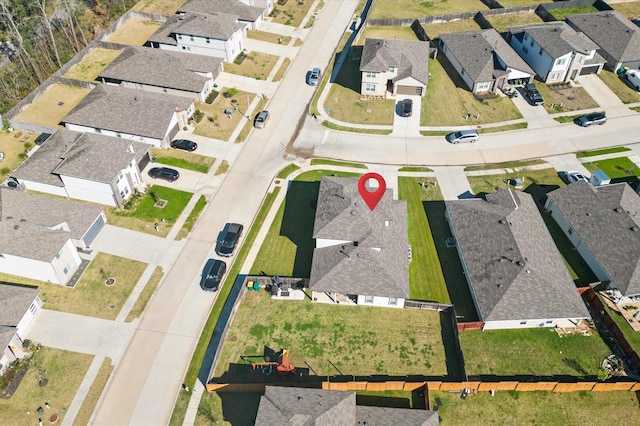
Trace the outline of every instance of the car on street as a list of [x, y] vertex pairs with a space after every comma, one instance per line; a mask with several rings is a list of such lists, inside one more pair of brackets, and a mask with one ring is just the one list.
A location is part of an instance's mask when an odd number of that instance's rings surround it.
[[605, 124], [607, 120], [605, 113], [595, 113], [579, 117], [574, 120], [574, 123], [583, 127], [588, 127], [594, 124], [601, 125]]
[[560, 171], [562, 172], [558, 172], [558, 176], [567, 184], [569, 184], [582, 180], [589, 182], [589, 181], [584, 175], [577, 171]]
[[170, 182], [176, 181], [180, 176], [177, 170], [166, 167], [154, 167], [149, 170], [148, 173], [149, 176], [154, 179], [163, 179]]
[[223, 231], [222, 236], [217, 249], [217, 254], [221, 256], [228, 257], [232, 255], [239, 240], [242, 234], [243, 230], [243, 225], [236, 223], [227, 223]]
[[254, 127], [257, 128], [263, 128], [265, 127], [270, 115], [268, 111], [264, 110], [258, 113], [255, 117], [254, 122]]
[[527, 83], [524, 87], [524, 91], [527, 96], [532, 104], [535, 105], [542, 105], [544, 102], [542, 95], [540, 93], [534, 83]]
[[474, 130], [463, 130], [455, 132], [446, 135], [445, 137], [447, 141], [453, 144], [464, 143], [472, 143], [476, 142], [479, 138], [479, 134]]
[[189, 140], [183, 139], [176, 139], [170, 143], [171, 148], [179, 149], [187, 151], [195, 151], [198, 147], [197, 143]]
[[201, 283], [201, 287], [204, 291], [215, 292], [218, 290], [221, 283], [227, 267], [226, 263], [220, 260], [214, 259], [209, 259], [206, 264], [203, 273]]
[[404, 117], [409, 117], [412, 115], [412, 111], [413, 101], [410, 99], [405, 99], [401, 101], [400, 102], [400, 106], [401, 116]]
[[314, 86], [318, 85], [320, 79], [321, 71], [320, 69], [316, 67], [311, 70], [308, 77], [308, 84], [312, 86]]

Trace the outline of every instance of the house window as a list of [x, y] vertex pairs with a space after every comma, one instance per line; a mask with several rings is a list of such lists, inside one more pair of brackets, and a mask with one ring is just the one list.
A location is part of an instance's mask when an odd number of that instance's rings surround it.
[[66, 266], [63, 270], [63, 273], [66, 275], [68, 273], [68, 269]]
[[365, 296], [365, 303], [367, 303], [372, 304], [373, 302], [373, 296]]
[[552, 74], [551, 75], [551, 79], [554, 80], [558, 79], [560, 74], [561, 73], [554, 73]]
[[375, 78], [377, 74], [378, 73], [372, 72], [366, 72], [366, 77], [369, 78]]
[[122, 138], [120, 137], [122, 137], [120, 132], [116, 132], [116, 137]]
[[520, 325], [526, 325], [527, 323], [527, 321], [520, 321]]
[[460, 72], [461, 75], [464, 75], [465, 73], [463, 68]]
[[525, 46], [524, 45], [522, 49], [525, 54], [529, 53], [528, 52], [528, 48]]
[[553, 322], [553, 320], [548, 320], [544, 323], [548, 324], [552, 324]]
[[365, 85], [365, 92], [375, 92], [376, 90], [376, 86], [377, 85], [368, 83], [366, 84]]
[[397, 298], [393, 297], [390, 297], [389, 300], [389, 305], [393, 305], [393, 306], [397, 305]]
[[129, 191], [129, 187], [127, 187], [129, 186], [125, 187], [124, 191], [126, 196], [127, 194], [128, 196]]
[[56, 253], [55, 258], [58, 259], [61, 257], [62, 251], [61, 249], [60, 251]]
[[526, 33], [523, 38], [525, 41], [528, 40], [528, 36]]
[[490, 88], [491, 82], [481, 82], [477, 84], [477, 91], [488, 91]]
[[194, 41], [194, 37], [192, 36], [190, 36], [190, 41]]
[[539, 55], [541, 56], [543, 52], [542, 48], [540, 48], [539, 51]]
[[576, 61], [578, 64], [582, 63], [583, 56], [582, 58], [582, 56], [578, 56]]
[[102, 133], [101, 130], [102, 129], [96, 128], [94, 129], [96, 134], [97, 132], [98, 134]]
[[206, 40], [206, 43], [210, 44], [208, 43], [210, 43], [210, 39], [208, 37]]
[[566, 62], [566, 58], [561, 58], [557, 60], [555, 64], [558, 66], [564, 65]]
[[122, 199], [126, 198], [125, 197], [124, 191], [120, 191], [121, 200]]
[[395, 68], [394, 66], [390, 66], [389, 68], [389, 72], [395, 72]]
[[177, 37], [180, 41], [182, 39], [182, 35], [178, 34]]
[[29, 311], [33, 314], [35, 313], [37, 308], [35, 304], [36, 303], [32, 303], [29, 309]]
[[534, 41], [532, 40], [531, 39], [530, 46], [533, 46], [534, 45]]
[[569, 235], [572, 235], [573, 231], [572, 227], [571, 229], [570, 227], [567, 232], [568, 232]]

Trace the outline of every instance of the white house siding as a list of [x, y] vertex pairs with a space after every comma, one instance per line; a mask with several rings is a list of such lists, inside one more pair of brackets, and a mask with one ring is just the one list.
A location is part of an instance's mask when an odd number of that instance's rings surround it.
[[203, 85], [203, 86], [200, 92], [196, 92], [169, 88], [137, 83], [123, 81], [120, 86], [128, 88], [136, 89], [154, 93], [160, 93], [191, 98], [198, 101], [203, 102], [206, 98], [206, 96], [210, 90], [211, 85], [207, 84]]
[[510, 72], [507, 76], [507, 80], [522, 79], [528, 79], [532, 76], [529, 73], [513, 69], [512, 68]]
[[117, 206], [111, 185], [108, 183], [94, 181], [68, 176], [61, 176], [64, 182], [69, 197], [76, 199], [102, 204], [115, 207]]
[[63, 186], [58, 186], [41, 183], [23, 179], [18, 179], [19, 183], [23, 184], [28, 190], [41, 192], [64, 197], [68, 196]]
[[577, 326], [582, 319], [550, 318], [544, 319], [517, 320], [501, 321], [488, 321], [484, 323], [483, 330], [515, 329], [552, 327], [573, 328]]
[[367, 302], [367, 295], [357, 295], [357, 304], [360, 305], [381, 307], [398, 308], [403, 308], [405, 299], [401, 298], [396, 298], [396, 303], [391, 305], [389, 297], [373, 296], [373, 302]]
[[319, 248], [331, 246], [342, 244], [352, 244], [353, 242], [354, 241], [344, 240], [322, 239], [316, 239], [316, 248]]
[[[372, 77], [368, 77], [366, 72], [362, 72], [361, 85], [361, 95], [378, 96], [385, 96], [387, 83], [387, 73], [374, 73]], [[375, 86], [374, 90], [366, 90], [372, 88], [371, 84]]]
[[[232, 62], [237, 55], [243, 50], [243, 40], [246, 29], [236, 31], [228, 40], [224, 40], [181, 34], [176, 34], [178, 48], [177, 50], [188, 53], [192, 53], [221, 58], [227, 62]], [[165, 48], [165, 45], [160, 45], [161, 48]]]
[[[54, 259], [50, 262], [36, 260], [5, 254], [0, 259], [0, 272], [47, 282], [58, 284], [65, 284], [77, 269], [80, 263], [80, 259], [76, 249], [71, 240], [69, 240], [61, 250], [61, 254], [59, 259]], [[67, 274], [63, 274], [63, 269], [66, 267], [67, 263], [71, 266]]]
[[17, 326], [17, 332], [21, 337], [25, 335], [29, 329], [35, 317], [43, 305], [43, 302], [38, 295], [30, 306], [26, 313], [20, 321]]
[[57, 280], [56, 282], [60, 284], [66, 284], [78, 268], [81, 263], [81, 259], [78, 254], [76, 247], [70, 238], [64, 246], [52, 260], [51, 264], [56, 274]]
[[[155, 147], [165, 147], [169, 144], [163, 144], [163, 140], [147, 137], [112, 131], [111, 130], [99, 129], [100, 131], [92, 127], [78, 125], [70, 123], [65, 123], [65, 127], [71, 130], [79, 132], [96, 133], [104, 135], [116, 137], [120, 137], [126, 139], [146, 143]], [[177, 120], [175, 116], [172, 118], [172, 122], [174, 125]]]

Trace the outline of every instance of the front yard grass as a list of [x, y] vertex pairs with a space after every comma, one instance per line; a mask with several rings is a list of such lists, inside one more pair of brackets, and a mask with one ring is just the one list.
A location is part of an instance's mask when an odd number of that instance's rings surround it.
[[395, 39], [415, 41], [419, 40], [411, 27], [405, 26], [368, 26], [363, 28], [363, 32], [359, 39], [358, 44], [359, 45], [363, 46], [366, 40], [371, 38], [378, 39]]
[[[47, 309], [112, 320], [116, 318], [119, 312], [143, 273], [147, 265], [141, 262], [100, 252], [96, 256], [82, 276], [75, 288], [71, 288], [54, 284], [40, 285], [41, 297]], [[105, 280], [113, 277], [116, 281], [114, 285], [110, 286], [105, 285]]]
[[476, 31], [482, 28], [472, 19], [462, 19], [464, 20], [459, 20], [447, 22], [443, 22], [432, 24], [422, 24], [422, 26], [429, 38], [433, 40], [443, 34], [470, 31]]
[[285, 36], [280, 34], [269, 32], [257, 30], [247, 30], [247, 37], [249, 38], [276, 44], [282, 44], [286, 45], [290, 42], [291, 38], [290, 36]]
[[215, 158], [204, 156], [178, 149], [163, 149], [153, 148], [151, 150], [156, 162], [162, 164], [177, 167], [202, 173], [207, 173], [216, 160]]
[[575, 158], [583, 158], [596, 156], [610, 154], [614, 153], [631, 151], [631, 149], [626, 147], [612, 147], [614, 148], [598, 149], [600, 150], [582, 151], [577, 153]]
[[240, 65], [234, 62], [225, 63], [224, 67], [224, 71], [230, 73], [257, 79], [258, 80], [266, 80], [279, 58], [278, 56], [257, 52], [249, 52]]
[[277, 82], [281, 80], [289, 66], [291, 62], [291, 58], [285, 57], [282, 63], [272, 79], [273, 82]]
[[433, 172], [433, 170], [427, 167], [413, 166], [406, 166], [399, 169], [397, 170], [400, 172]]
[[616, 3], [612, 3], [610, 6], [619, 12], [624, 16], [630, 19], [637, 19], [640, 15], [640, 1], [633, 1], [635, 2]]
[[509, 187], [514, 188], [508, 183], [510, 179], [518, 177], [523, 178], [523, 190], [533, 184], [548, 188], [548, 190], [556, 189], [565, 185], [558, 176], [557, 171], [553, 168], [539, 170], [530, 170], [512, 171], [508, 173], [498, 174], [492, 174], [476, 176], [468, 176], [467, 178], [474, 194], [489, 193], [495, 192], [495, 187], [500, 187], [504, 188]]
[[300, 166], [297, 165], [292, 163], [283, 168], [276, 176], [276, 178], [280, 179], [284, 179], [294, 172], [300, 169]]
[[69, 70], [64, 76], [66, 78], [82, 80], [92, 82], [94, 82], [98, 76], [121, 52], [118, 50], [99, 48], [95, 48], [78, 63]]
[[592, 6], [581, 6], [555, 9], [551, 10], [547, 10], [557, 19], [555, 20], [561, 21], [565, 19], [568, 15], [585, 13], [600, 12], [595, 6], [591, 5]]
[[84, 400], [80, 409], [74, 420], [74, 425], [81, 426], [88, 425], [91, 417], [101, 395], [114, 368], [111, 358], [105, 358], [93, 382], [87, 395]]
[[[226, 90], [215, 98], [212, 104], [202, 103], [196, 102], [196, 108], [206, 114], [197, 125], [193, 133], [199, 135], [224, 141], [228, 141], [236, 127], [240, 124], [245, 121], [252, 123], [252, 118], [246, 115], [249, 106], [256, 95], [252, 93], [234, 89], [232, 90], [233, 96], [225, 97], [224, 93], [230, 93]], [[231, 116], [226, 116], [224, 112], [227, 108], [232, 111]], [[234, 108], [238, 108], [237, 112]]]
[[[161, 186], [152, 185], [146, 193], [131, 201], [128, 208], [120, 209], [109, 207], [104, 210], [110, 224], [163, 237], [167, 235], [173, 225], [192, 197], [192, 193]], [[164, 208], [159, 208], [155, 207], [156, 200], [160, 199], [169, 201]], [[154, 223], [158, 223], [158, 232], [154, 228]]]
[[[534, 12], [523, 12], [521, 13], [512, 13], [500, 15], [488, 16], [486, 18], [497, 31], [501, 33], [506, 32], [508, 27], [523, 25], [542, 23], [544, 21]], [[514, 6], [527, 5], [531, 4], [531, 0], [507, 0], [507, 3], [520, 3], [518, 4], [511, 4], [508, 6], [505, 5], [505, 0], [501, 0], [500, 3], [504, 7], [510, 7]]]
[[56, 83], [47, 88], [41, 96], [36, 99], [14, 118], [15, 121], [25, 122], [45, 126], [53, 129], [63, 127], [58, 123], [91, 91], [88, 89]]
[[162, 266], [156, 266], [152, 274], [141, 293], [137, 298], [136, 301], [127, 316], [124, 322], [130, 322], [140, 317], [145, 309], [147, 304], [160, 282], [164, 274]]
[[[233, 143], [240, 143], [244, 142], [249, 135], [251, 131], [254, 127], [253, 126], [253, 120], [247, 120], [247, 121]], [[255, 117], [260, 111], [264, 110], [266, 105], [268, 101], [268, 98], [262, 97], [253, 111]], [[288, 58], [284, 61], [287, 62]]]
[[302, 22], [302, 21], [308, 12], [313, 2], [308, 0], [306, 1], [289, 0], [283, 5], [276, 2], [274, 4], [274, 8], [269, 15], [273, 18], [271, 22], [298, 27]]
[[590, 96], [584, 88], [580, 87], [572, 87], [565, 89], [553, 90], [547, 85], [535, 82], [537, 87], [544, 100], [543, 106], [547, 112], [551, 114], [555, 113], [575, 111], [596, 108], [599, 106]]
[[519, 161], [500, 163], [471, 166], [465, 167], [464, 171], [480, 171], [485, 170], [504, 169], [508, 169], [521, 168], [536, 165], [546, 164], [546, 161], [538, 159], [536, 160]]
[[366, 165], [361, 163], [347, 162], [340, 161], [336, 160], [325, 159], [319, 158], [315, 158], [310, 160], [310, 166], [319, 165], [326, 165], [346, 167], [364, 169], [369, 169]]
[[591, 336], [584, 336], [580, 334], [568, 334], [560, 337], [554, 328], [530, 328], [514, 330], [467, 330], [460, 333], [460, 343], [465, 355], [466, 371], [468, 375], [484, 375], [507, 376], [520, 375], [537, 377], [541, 376], [564, 375], [596, 380], [603, 358], [611, 354], [611, 350], [594, 329]]
[[392, 130], [364, 128], [358, 128], [343, 126], [334, 123], [327, 120], [325, 120], [320, 124], [323, 126], [330, 129], [347, 132], [358, 133], [371, 134], [388, 135], [392, 133]]
[[[627, 85], [617, 74], [603, 69], [599, 75], [598, 73], [599, 78], [613, 91], [624, 104], [640, 102], [640, 94]], [[640, 5], [640, 1], [636, 4]]]
[[186, 219], [182, 227], [175, 237], [175, 240], [180, 240], [188, 236], [200, 215], [200, 214], [206, 205], [206, 199], [204, 195], [201, 195]]
[[126, 22], [106, 39], [106, 42], [141, 46], [160, 28], [161, 24], [150, 20], [133, 18]]
[[[64, 419], [64, 414], [69, 407], [93, 359], [92, 355], [78, 353], [45, 347], [43, 347], [33, 355], [29, 368], [16, 391], [10, 399], [0, 399], [0, 424], [10, 426], [37, 425], [39, 416], [36, 411], [38, 407], [44, 407], [44, 403], [48, 402], [51, 407], [42, 417], [45, 424], [49, 424], [49, 418], [54, 414], [58, 414], [60, 419]], [[36, 366], [43, 371], [48, 382], [46, 386], [40, 387], [36, 373]]]
[[624, 182], [632, 183], [638, 180], [638, 176], [640, 176], [640, 169], [627, 157], [620, 157], [616, 158], [601, 160], [582, 164], [591, 172], [600, 169], [611, 178], [611, 183]]
[[415, 18], [445, 14], [452, 14], [489, 9], [486, 5], [479, 0], [458, 0], [454, 1], [442, 0], [434, 0], [421, 2], [417, 2], [412, 0], [398, 0], [396, 1], [384, 1], [374, 2], [370, 15], [370, 19]]

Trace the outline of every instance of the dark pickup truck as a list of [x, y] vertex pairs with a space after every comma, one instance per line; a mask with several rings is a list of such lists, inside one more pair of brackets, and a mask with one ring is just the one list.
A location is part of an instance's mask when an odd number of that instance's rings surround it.
[[525, 93], [530, 100], [532, 104], [537, 105], [541, 105], [544, 103], [543, 99], [541, 95], [537, 89], [534, 83], [529, 83], [524, 86], [524, 89]]

